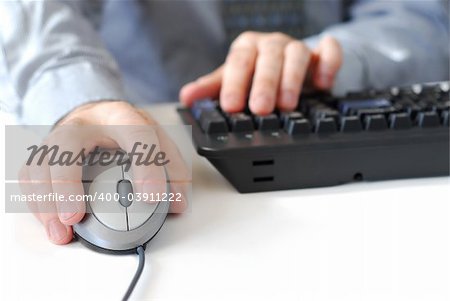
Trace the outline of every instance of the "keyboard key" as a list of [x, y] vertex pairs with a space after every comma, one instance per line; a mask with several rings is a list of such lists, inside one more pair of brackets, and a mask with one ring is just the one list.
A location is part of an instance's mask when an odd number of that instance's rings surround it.
[[315, 132], [318, 133], [333, 133], [337, 131], [337, 127], [334, 118], [330, 117], [328, 117], [321, 119], [317, 119], [315, 122]]
[[344, 116], [346, 117], [341, 117], [340, 124], [340, 131], [343, 132], [357, 132], [362, 130], [362, 127], [361, 122], [359, 117], [355, 116]]
[[208, 134], [213, 134], [224, 133], [228, 132], [228, 129], [227, 124], [225, 118], [216, 110], [212, 110], [214, 111], [203, 111], [200, 116], [200, 120], [199, 120], [201, 128]]
[[422, 98], [422, 100], [417, 102], [416, 104], [420, 107], [422, 111], [429, 111], [436, 110], [438, 106], [440, 106], [441, 105], [434, 100], [435, 99], [430, 99]]
[[305, 114], [309, 115], [311, 110], [312, 110], [316, 107], [323, 107], [322, 103], [317, 99], [313, 99], [310, 98], [306, 99], [302, 99], [300, 103], [300, 107], [302, 112]]
[[293, 119], [288, 122], [288, 123], [286, 127], [286, 131], [291, 135], [307, 134], [310, 133], [311, 129], [309, 121], [306, 119]]
[[436, 112], [432, 111], [428, 112], [420, 112], [417, 116], [417, 120], [416, 118], [417, 124], [421, 127], [425, 128], [430, 127], [435, 127], [440, 125], [440, 121], [439, 117]]
[[300, 119], [304, 118], [304, 115], [300, 112], [294, 111], [292, 112], [282, 112], [280, 115], [281, 121], [284, 126], [287, 126], [290, 120]]
[[443, 111], [441, 114], [442, 125], [447, 126], [449, 126], [449, 115], [450, 115], [449, 111]]
[[368, 115], [378, 115], [382, 114], [386, 116], [387, 116], [390, 114], [395, 113], [399, 111], [399, 108], [392, 106], [388, 107], [382, 108], [370, 108], [360, 109], [356, 110], [355, 114], [361, 118], [362, 119], [363, 119]]
[[439, 114], [446, 110], [449, 110], [450, 108], [450, 101], [447, 101], [443, 102], [436, 102], [433, 107], [433, 110], [437, 112]]
[[243, 113], [237, 113], [229, 116], [229, 121], [231, 129], [231, 131], [236, 132], [246, 132], [253, 131], [254, 127], [252, 119], [250, 116]]
[[366, 115], [364, 119], [365, 129], [369, 131], [379, 131], [384, 130], [388, 128], [385, 116], [381, 114], [377, 114], [379, 115]]
[[360, 91], [358, 92], [352, 91], [347, 93], [347, 100], [350, 99], [356, 100], [363, 99], [372, 99], [376, 97], [379, 92], [373, 89], [369, 89], [371, 90]]
[[196, 120], [199, 120], [200, 118], [201, 113], [205, 111], [212, 111], [216, 110], [217, 106], [217, 102], [212, 100], [206, 99], [204, 100], [196, 101], [192, 106], [191, 110], [192, 114]]
[[449, 101], [450, 99], [450, 93], [448, 92], [444, 93], [442, 93], [438, 99], [439, 101], [444, 102]]
[[404, 99], [399, 101], [395, 104], [398, 105], [401, 109], [401, 110], [409, 114], [410, 116], [410, 118], [415, 119], [418, 113], [422, 111], [424, 109], [412, 101], [408, 99]]
[[410, 117], [409, 114], [405, 113], [397, 113], [389, 115], [389, 127], [392, 129], [408, 129], [412, 127], [412, 122]]
[[340, 113], [336, 110], [326, 107], [323, 108], [320, 108], [313, 111], [312, 114], [312, 118], [315, 120], [327, 118], [333, 118], [337, 123], [340, 117]]
[[280, 123], [276, 114], [270, 114], [269, 115], [263, 116], [256, 116], [255, 118], [257, 125], [258, 130], [266, 131], [267, 130], [278, 130], [280, 127]]
[[339, 111], [344, 115], [348, 115], [351, 111], [355, 112], [360, 109], [367, 109], [374, 108], [387, 107], [391, 106], [391, 101], [386, 98], [377, 98], [375, 99], [369, 99], [349, 100], [339, 101], [338, 106]]

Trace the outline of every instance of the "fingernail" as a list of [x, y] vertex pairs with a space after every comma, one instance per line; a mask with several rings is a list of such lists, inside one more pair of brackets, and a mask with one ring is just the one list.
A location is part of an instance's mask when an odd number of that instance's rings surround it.
[[54, 220], [49, 221], [47, 225], [47, 234], [49, 239], [56, 242], [60, 241], [66, 238], [67, 234], [67, 228], [56, 219], [52, 219]]
[[75, 212], [62, 212], [60, 215], [61, 219], [65, 221], [66, 221], [72, 218], [75, 214]]
[[59, 204], [59, 215], [62, 221], [66, 221], [71, 219], [76, 213], [85, 211], [84, 210], [84, 209], [82, 201], [63, 201], [63, 202]]

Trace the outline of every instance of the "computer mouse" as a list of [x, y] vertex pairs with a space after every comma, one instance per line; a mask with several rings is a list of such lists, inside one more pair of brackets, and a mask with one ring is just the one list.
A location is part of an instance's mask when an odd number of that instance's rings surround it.
[[[116, 160], [110, 164], [84, 164], [83, 169], [83, 181], [84, 192], [87, 197], [86, 204], [86, 213], [82, 221], [73, 226], [76, 237], [89, 247], [101, 252], [134, 254], [139, 246], [145, 246], [158, 232], [164, 223], [169, 211], [170, 203], [166, 201], [152, 202], [137, 201], [135, 197], [134, 185], [131, 173], [126, 171], [125, 165]], [[166, 188], [169, 194], [169, 183]]]

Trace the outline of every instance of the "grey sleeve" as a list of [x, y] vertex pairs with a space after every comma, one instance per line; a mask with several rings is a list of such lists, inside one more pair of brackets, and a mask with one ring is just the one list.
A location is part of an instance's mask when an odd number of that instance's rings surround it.
[[2, 107], [16, 113], [19, 121], [24, 124], [52, 124], [65, 114], [74, 108], [87, 102], [104, 99], [125, 99], [119, 72], [117, 65], [114, 60], [104, 48], [91, 25], [82, 15], [77, 7], [77, 1], [0, 1], [0, 103]]
[[449, 28], [448, 5], [445, 0], [410, 0], [396, 1], [364, 0], [355, 3], [351, 8], [351, 21], [330, 27], [319, 35], [306, 39], [307, 43], [311, 45], [316, 44], [320, 37], [327, 34], [333, 36], [341, 43], [344, 53], [344, 60], [343, 65], [337, 77], [334, 90], [334, 94], [342, 94], [348, 91], [369, 88], [383, 88], [387, 86], [444, 80], [449, 80]]

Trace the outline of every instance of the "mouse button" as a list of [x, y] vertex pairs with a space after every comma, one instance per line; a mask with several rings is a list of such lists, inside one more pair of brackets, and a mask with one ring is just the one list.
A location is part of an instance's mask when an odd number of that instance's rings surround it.
[[105, 226], [113, 230], [120, 231], [128, 231], [127, 218], [126, 213], [107, 213], [104, 212], [100, 213], [94, 213], [95, 217]]
[[139, 201], [135, 200], [127, 209], [128, 219], [129, 230], [135, 229], [139, 227], [145, 223], [155, 211], [158, 204], [157, 202], [149, 202]]
[[93, 199], [90, 203], [91, 210], [94, 215], [102, 224], [111, 229], [119, 231], [126, 231], [128, 230], [126, 210], [120, 203], [114, 200], [107, 201], [105, 200]]
[[126, 209], [116, 200], [116, 190], [117, 180], [113, 181], [107, 181], [104, 179], [100, 179], [97, 177], [95, 181], [89, 186], [89, 193], [91, 197], [89, 204], [94, 215], [102, 224], [111, 229], [119, 231], [128, 231]]
[[122, 167], [114, 164], [107, 165], [103, 165], [83, 166], [83, 181], [88, 182], [92, 182], [96, 180], [109, 181], [116, 181], [122, 178], [123, 174]]

